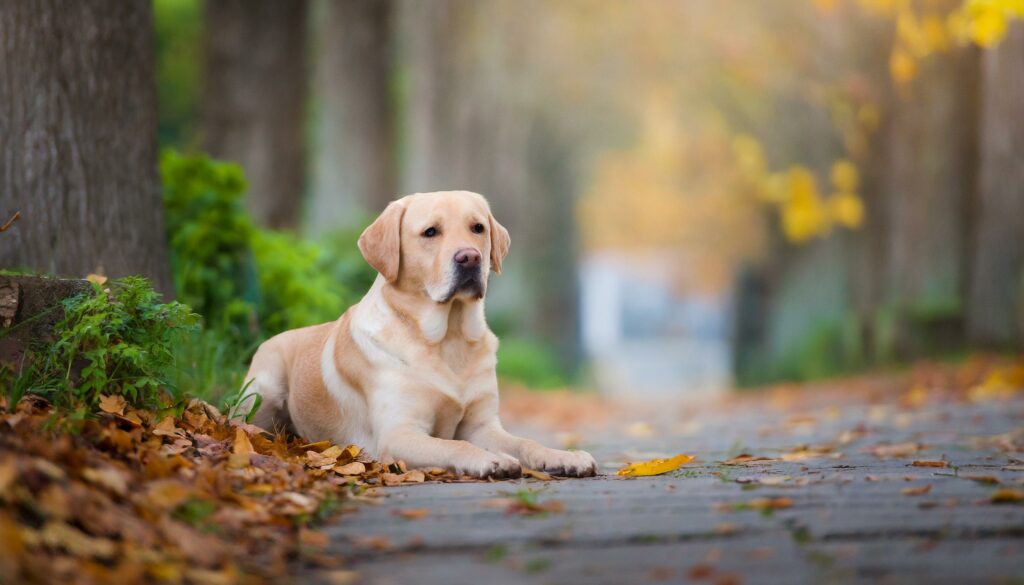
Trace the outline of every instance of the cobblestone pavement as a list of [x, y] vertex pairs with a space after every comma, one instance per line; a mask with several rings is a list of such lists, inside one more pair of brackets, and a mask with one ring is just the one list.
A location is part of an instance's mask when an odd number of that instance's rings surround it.
[[[1024, 583], [1024, 505], [991, 501], [1001, 489], [1013, 494], [1024, 488], [1024, 397], [978, 403], [910, 393], [887, 400], [834, 389], [796, 399], [768, 395], [696, 406], [664, 406], [643, 412], [615, 411], [603, 429], [580, 428], [580, 445], [598, 457], [603, 475], [592, 479], [419, 485], [387, 489], [377, 505], [363, 505], [328, 528], [333, 552], [345, 556], [362, 583], [686, 583]], [[696, 454], [698, 460], [664, 476], [626, 479], [613, 473], [624, 463], [680, 453]], [[527, 501], [556, 508], [551, 512], [525, 515], [509, 511], [510, 502]], [[515, 430], [558, 444], [556, 434], [521, 423]], [[769, 459], [728, 465], [742, 453]], [[945, 461], [946, 467], [915, 467], [913, 461]]]

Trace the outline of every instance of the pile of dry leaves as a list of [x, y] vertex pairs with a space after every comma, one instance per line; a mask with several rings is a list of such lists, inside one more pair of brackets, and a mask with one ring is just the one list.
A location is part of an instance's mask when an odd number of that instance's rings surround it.
[[262, 582], [283, 574], [296, 559], [321, 566], [337, 564], [338, 559], [319, 553], [327, 543], [327, 536], [308, 527], [338, 509], [341, 503], [368, 497], [366, 486], [455, 479], [441, 470], [407, 470], [402, 463], [383, 464], [366, 458], [356, 446], [343, 447], [324, 442], [309, 444], [228, 419], [211, 406], [197, 400], [171, 411], [157, 413], [132, 408], [119, 396], [104, 397], [98, 417], [71, 421], [40, 398], [28, 396], [11, 409], [0, 400], [0, 583], [184, 582], [191, 583]]

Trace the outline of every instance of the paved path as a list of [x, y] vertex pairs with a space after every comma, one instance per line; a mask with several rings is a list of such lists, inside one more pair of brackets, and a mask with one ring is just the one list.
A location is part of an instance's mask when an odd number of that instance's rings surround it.
[[[841, 407], [826, 397], [799, 408], [765, 398], [722, 405], [662, 408], [644, 424], [623, 424], [584, 436], [582, 445], [596, 455], [605, 476], [582, 480], [417, 485], [390, 489], [378, 506], [362, 506], [329, 529], [333, 551], [345, 556], [364, 583], [472, 584], [565, 583], [1017, 583], [1024, 583], [1024, 505], [990, 503], [995, 489], [1024, 489], [1020, 460], [1024, 454], [1024, 398], [978, 404], [938, 399], [914, 406], [843, 399]], [[699, 460], [665, 476], [624, 480], [613, 473], [624, 462], [679, 453], [697, 454]], [[533, 498], [542, 505], [559, 502], [563, 511], [532, 516], [509, 513], [507, 499]], [[917, 454], [897, 446], [897, 457], [884, 459], [872, 451], [877, 445], [909, 443], [924, 444]], [[774, 459], [741, 465], [722, 464], [742, 452]], [[913, 467], [913, 460], [947, 460], [949, 468]], [[967, 476], [995, 476], [1001, 484], [988, 486]], [[760, 510], [756, 507], [775, 499], [785, 509]], [[927, 493], [909, 496], [904, 489], [930, 487]], [[539, 436], [544, 429], [524, 429]]]

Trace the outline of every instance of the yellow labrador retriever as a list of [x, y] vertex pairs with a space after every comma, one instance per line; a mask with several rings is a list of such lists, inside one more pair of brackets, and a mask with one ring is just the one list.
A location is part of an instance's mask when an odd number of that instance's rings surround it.
[[401, 460], [414, 467], [447, 467], [475, 477], [518, 477], [523, 466], [565, 476], [587, 476], [595, 474], [596, 460], [587, 452], [555, 450], [507, 433], [499, 421], [496, 364], [497, 340], [484, 321], [484, 298], [491, 268], [498, 274], [511, 242], [507, 230], [495, 220], [485, 199], [474, 192], [452, 191], [409, 195], [391, 203], [357, 241], [364, 258], [380, 273], [369, 292], [335, 322], [284, 332], [260, 345], [246, 379], [263, 399], [253, 422], [267, 429], [284, 424], [311, 440], [328, 439], [338, 444], [358, 444], [377, 457]]

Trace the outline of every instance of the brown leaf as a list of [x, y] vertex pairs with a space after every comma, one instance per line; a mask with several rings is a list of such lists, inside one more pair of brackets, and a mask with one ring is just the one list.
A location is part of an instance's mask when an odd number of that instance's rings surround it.
[[923, 467], [944, 468], [948, 467], [948, 462], [943, 460], [916, 460], [912, 462], [912, 466], [919, 467]]
[[724, 464], [729, 465], [766, 464], [775, 461], [779, 461], [776, 459], [760, 456], [752, 456], [754, 455], [744, 453], [732, 458], [721, 462]]
[[364, 463], [356, 461], [343, 465], [335, 467], [332, 469], [337, 474], [350, 476], [355, 475], [360, 475], [366, 472], [366, 467]]
[[999, 484], [1000, 482], [999, 478], [995, 476], [989, 475], [966, 475], [962, 478], [984, 484], [993, 485]]
[[104, 467], [102, 468], [86, 468], [81, 473], [83, 479], [95, 485], [102, 487], [119, 496], [123, 496], [127, 494], [128, 488], [128, 477], [120, 471], [112, 467]]
[[917, 453], [922, 447], [919, 443], [913, 442], [904, 442], [906, 443], [875, 445], [868, 450], [878, 458], [886, 459], [893, 458], [901, 458], [908, 457]]
[[123, 396], [116, 394], [111, 395], [101, 395], [101, 398], [99, 402], [99, 408], [104, 412], [123, 416], [127, 403]]
[[927, 485], [915, 487], [909, 487], [901, 489], [901, 494], [905, 496], [917, 496], [924, 495], [930, 492], [932, 488], [931, 484], [927, 484]]
[[330, 539], [327, 533], [321, 531], [313, 530], [306, 528], [301, 528], [299, 532], [299, 540], [303, 545], [315, 548], [325, 548], [329, 543]]
[[553, 476], [545, 472], [531, 469], [523, 467], [522, 470], [522, 476], [532, 478], [541, 481], [549, 481], [553, 480]]
[[421, 519], [429, 515], [430, 510], [426, 508], [408, 508], [404, 509], [393, 510], [394, 515], [401, 517], [408, 520], [412, 520]]
[[153, 426], [152, 434], [159, 436], [175, 437], [180, 438], [186, 438], [186, 432], [176, 427], [173, 417], [168, 416], [163, 419], [154, 427]]

